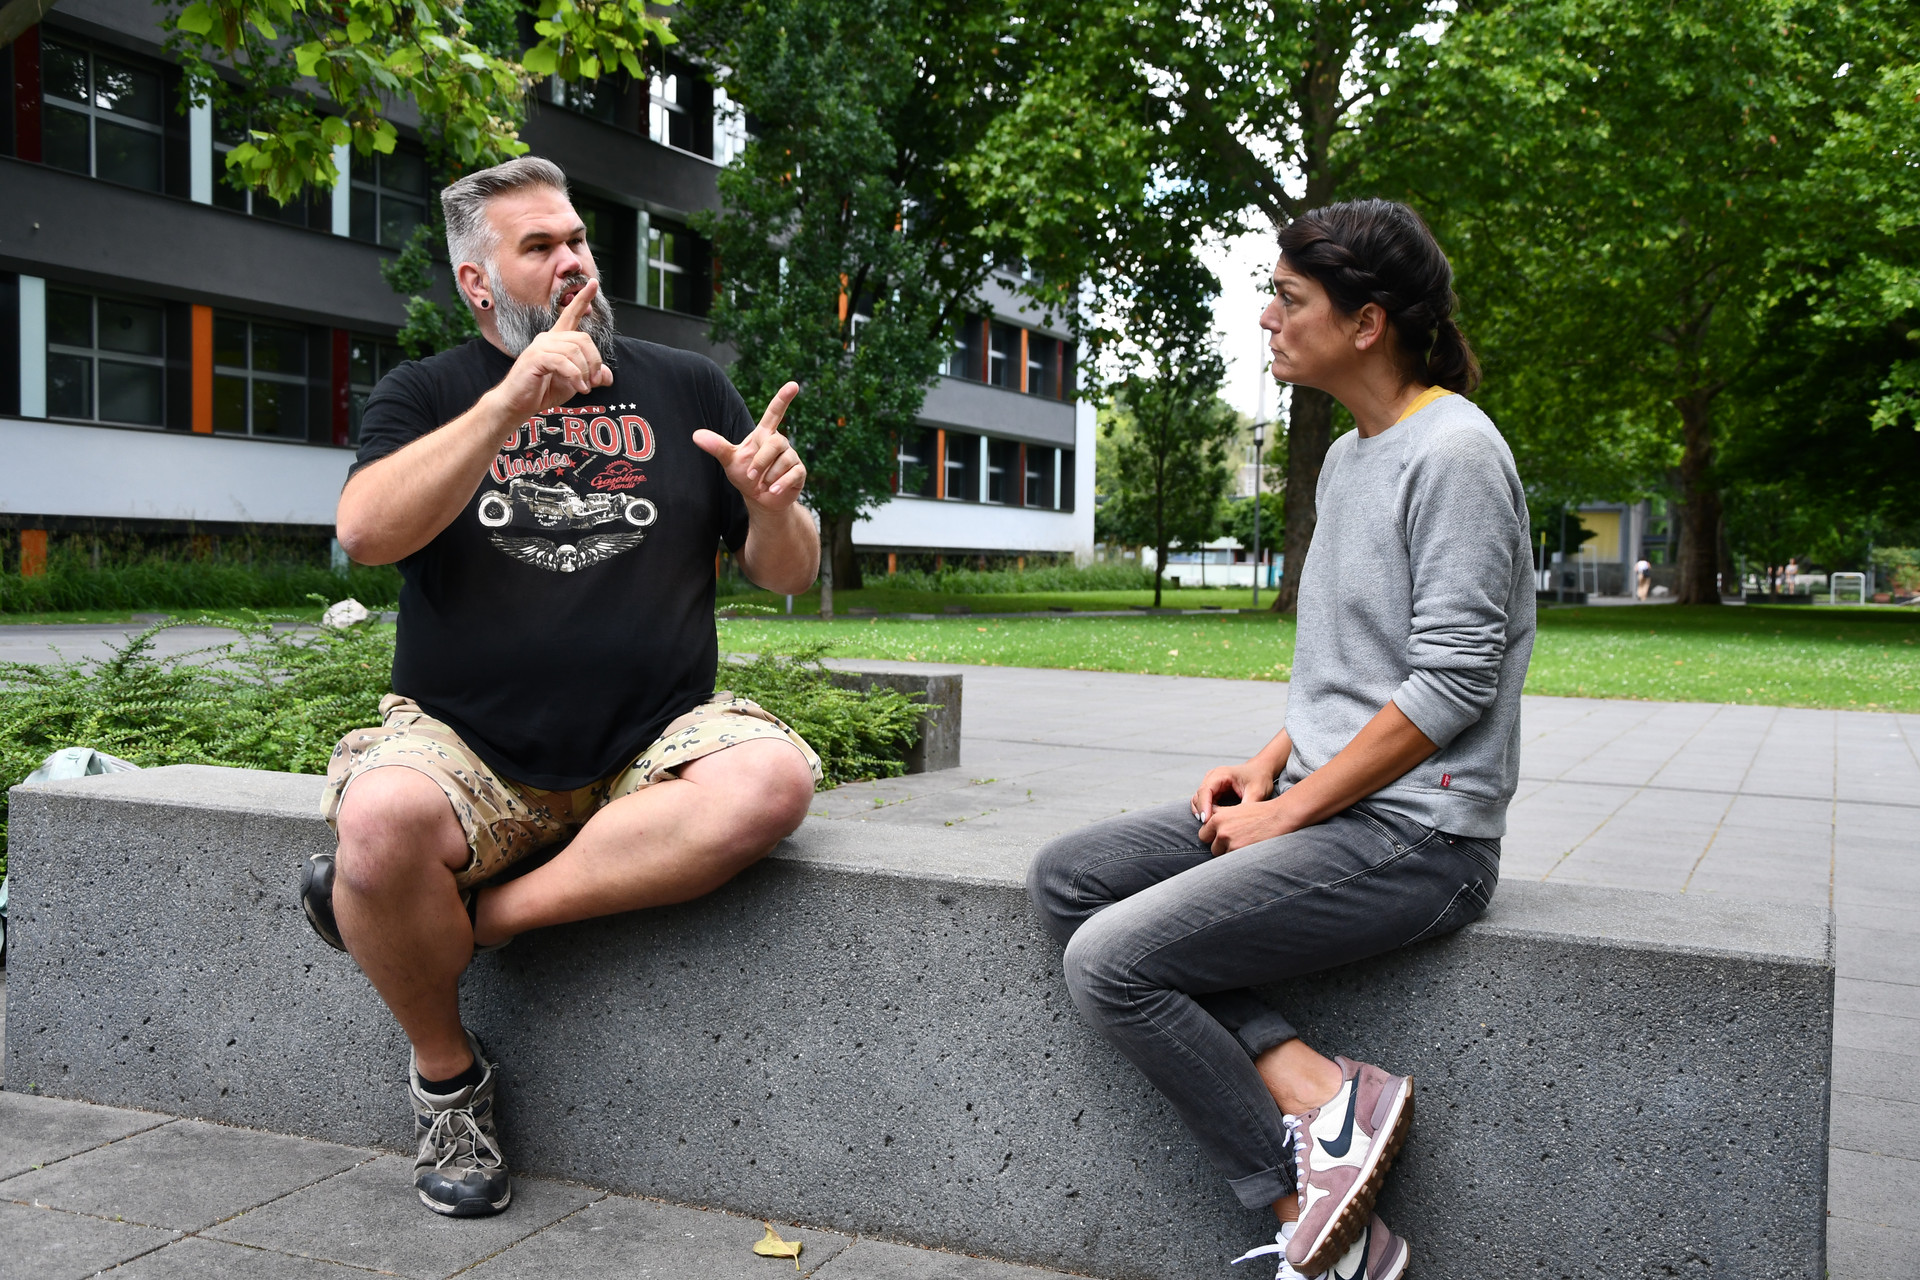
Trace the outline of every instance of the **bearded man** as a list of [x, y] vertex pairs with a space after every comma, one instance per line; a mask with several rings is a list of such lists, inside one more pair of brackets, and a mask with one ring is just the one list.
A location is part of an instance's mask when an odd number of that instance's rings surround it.
[[[388, 374], [367, 401], [358, 456], [337, 507], [337, 537], [357, 562], [398, 565], [403, 578], [393, 682], [380, 726], [350, 733], [333, 752], [324, 807], [338, 850], [309, 861], [301, 903], [316, 932], [359, 964], [412, 1043], [410, 1090], [420, 1144], [413, 1178], [421, 1202], [439, 1214], [476, 1217], [505, 1209], [512, 1191], [494, 1120], [496, 1065], [460, 1020], [456, 986], [471, 957], [530, 929], [693, 899], [720, 887], [800, 825], [821, 770], [815, 752], [785, 724], [749, 700], [715, 695], [714, 552], [724, 541], [751, 580], [772, 592], [800, 593], [817, 575], [818, 534], [799, 498], [807, 473], [778, 427], [798, 385], [783, 386], [757, 425], [718, 365], [698, 355], [620, 336], [561, 170], [529, 156], [463, 177], [441, 193], [451, 262], [483, 337]], [[517, 879], [498, 877], [530, 854], [565, 847]]]

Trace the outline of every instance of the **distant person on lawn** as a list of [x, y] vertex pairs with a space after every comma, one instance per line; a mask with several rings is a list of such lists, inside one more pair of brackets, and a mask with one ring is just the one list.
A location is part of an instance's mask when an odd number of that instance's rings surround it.
[[[1478, 383], [1477, 363], [1455, 323], [1451, 268], [1423, 222], [1407, 206], [1375, 200], [1313, 209], [1281, 231], [1274, 300], [1262, 315], [1277, 380], [1327, 391], [1351, 412], [1357, 428], [1332, 444], [1318, 480], [1318, 523], [1300, 576], [1295, 657], [1284, 727], [1253, 759], [1211, 770], [1190, 799], [1127, 813], [1048, 843], [1030, 868], [1029, 891], [1053, 937], [1065, 944], [1065, 980], [1078, 1009], [1169, 1099], [1242, 1204], [1277, 1214], [1279, 1235], [1237, 1260], [1279, 1254], [1279, 1277], [1397, 1280], [1408, 1268], [1408, 1248], [1371, 1209], [1413, 1119], [1411, 1078], [1311, 1047], [1249, 988], [1312, 981], [1307, 975], [1451, 932], [1482, 914], [1496, 886], [1507, 805], [1517, 786], [1520, 696], [1534, 637], [1535, 585], [1526, 502], [1507, 443], [1466, 395]], [[1378, 990], [1370, 1000], [1415, 1018], [1401, 991]]]
[[[723, 372], [705, 357], [617, 335], [579, 215], [558, 167], [530, 156], [465, 176], [442, 192], [451, 262], [483, 337], [388, 374], [367, 400], [358, 457], [338, 504], [338, 539], [357, 562], [398, 565], [403, 579], [392, 687], [380, 726], [350, 733], [333, 752], [324, 806], [339, 849], [308, 864], [301, 899], [317, 934], [354, 957], [412, 1042], [410, 1090], [420, 1143], [413, 1182], [428, 1209], [454, 1217], [497, 1213], [510, 1202], [509, 1172], [495, 1132], [495, 1065], [459, 1019], [458, 982], [471, 957], [530, 929], [697, 898], [724, 884], [799, 826], [821, 772], [816, 754], [790, 728], [749, 700], [715, 696], [714, 554], [724, 541], [751, 580], [774, 593], [803, 592], [816, 578], [819, 538], [800, 497], [806, 470], [778, 428], [798, 386], [783, 387], [757, 425]], [[520, 878], [495, 882], [514, 863], [564, 841], [558, 855]]]

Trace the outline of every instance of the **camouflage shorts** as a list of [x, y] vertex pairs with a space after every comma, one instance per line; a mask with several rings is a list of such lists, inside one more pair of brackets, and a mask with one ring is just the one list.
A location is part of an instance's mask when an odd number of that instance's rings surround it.
[[342, 799], [352, 779], [371, 769], [390, 766], [409, 767], [431, 778], [446, 793], [473, 855], [456, 879], [463, 888], [484, 882], [531, 853], [571, 837], [605, 804], [677, 775], [677, 770], [704, 756], [755, 738], [790, 742], [804, 755], [817, 785], [823, 775], [818, 755], [794, 730], [753, 701], [722, 692], [675, 720], [625, 768], [590, 785], [570, 790], [544, 790], [499, 776], [464, 745], [451, 727], [433, 718], [407, 697], [392, 693], [381, 701], [382, 726], [350, 732], [335, 748], [329, 763], [322, 813], [335, 829]]

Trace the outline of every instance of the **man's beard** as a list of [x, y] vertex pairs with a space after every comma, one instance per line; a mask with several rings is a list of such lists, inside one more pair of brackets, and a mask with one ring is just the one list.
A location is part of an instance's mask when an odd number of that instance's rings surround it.
[[[496, 322], [501, 339], [509, 354], [519, 356], [538, 335], [552, 329], [564, 309], [560, 300], [565, 293], [584, 286], [592, 278], [580, 272], [566, 277], [545, 306], [522, 303], [507, 292], [495, 269], [489, 267], [489, 280], [495, 300]], [[617, 360], [613, 341], [617, 333], [613, 310], [602, 285], [596, 293], [581, 321], [581, 329], [593, 342], [603, 362], [610, 366]]]

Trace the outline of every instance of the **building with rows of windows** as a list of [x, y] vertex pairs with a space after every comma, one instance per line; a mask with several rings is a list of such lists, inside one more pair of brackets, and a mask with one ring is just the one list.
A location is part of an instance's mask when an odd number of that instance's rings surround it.
[[[392, 340], [405, 310], [378, 270], [426, 217], [435, 192], [407, 112], [394, 112], [403, 140], [391, 156], [338, 158], [347, 177], [333, 189], [286, 205], [222, 182], [223, 158], [242, 130], [210, 109], [178, 110], [181, 74], [165, 55], [158, 10], [143, 0], [65, 0], [0, 53], [8, 115], [0, 136], [0, 425], [8, 447], [0, 478], [0, 527], [17, 530], [98, 528], [209, 533], [247, 529], [326, 538], [357, 437], [359, 410], [376, 381], [402, 357]], [[954, 557], [1090, 554], [1094, 413], [1075, 397], [1076, 340], [1026, 313], [1010, 279], [994, 282], [958, 331], [946, 370], [926, 399], [919, 433], [901, 444], [899, 495], [858, 526], [859, 551]], [[713, 262], [687, 220], [717, 204], [716, 173], [745, 142], [744, 117], [696, 68], [667, 56], [644, 82], [617, 75], [588, 87], [551, 83], [537, 92], [522, 139], [567, 171], [622, 332], [729, 360], [732, 353], [711, 343], [704, 314], [715, 284]]]

